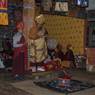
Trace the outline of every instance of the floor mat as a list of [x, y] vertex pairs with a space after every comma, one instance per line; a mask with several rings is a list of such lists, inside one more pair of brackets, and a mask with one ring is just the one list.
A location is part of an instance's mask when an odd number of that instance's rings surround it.
[[65, 93], [74, 93], [75, 92], [84, 90], [95, 87], [95, 85], [91, 84], [92, 83], [83, 82], [76, 80], [70, 80], [70, 85], [68, 86], [63, 86], [63, 87], [58, 85], [58, 82], [60, 81], [56, 80], [51, 80], [53, 81], [48, 81], [38, 82], [34, 82], [35, 84], [41, 87], [48, 88], [46, 89], [51, 89], [58, 92]]

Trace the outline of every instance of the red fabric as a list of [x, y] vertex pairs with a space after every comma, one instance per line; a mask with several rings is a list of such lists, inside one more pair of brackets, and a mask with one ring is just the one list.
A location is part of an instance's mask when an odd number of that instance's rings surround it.
[[72, 78], [68, 75], [66, 75], [65, 74], [64, 79], [70, 79]]
[[51, 61], [45, 64], [44, 65], [46, 71], [50, 71], [51, 70], [52, 71], [57, 70], [61, 70], [62, 68], [61, 67], [61, 63], [60, 65], [59, 61]]
[[52, 63], [52, 60], [51, 62], [44, 64], [44, 67], [46, 71], [53, 71], [55, 69]]
[[13, 75], [19, 74], [17, 75], [24, 75], [25, 71], [28, 61], [28, 56], [27, 52], [28, 54], [27, 48], [27, 44], [25, 44], [24, 45], [25, 41], [24, 37], [22, 37], [20, 42], [18, 43], [24, 44], [22, 47], [16, 48], [14, 49], [13, 62]]

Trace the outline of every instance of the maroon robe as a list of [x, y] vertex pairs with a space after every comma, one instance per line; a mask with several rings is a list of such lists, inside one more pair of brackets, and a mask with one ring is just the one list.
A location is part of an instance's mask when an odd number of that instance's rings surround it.
[[15, 48], [14, 49], [13, 62], [13, 71], [12, 69], [13, 73], [14, 76], [17, 75], [23, 76], [25, 73], [26, 68], [28, 61], [28, 57], [27, 44], [25, 44], [25, 40], [24, 36], [22, 36], [19, 42], [19, 44], [23, 44], [23, 46]]

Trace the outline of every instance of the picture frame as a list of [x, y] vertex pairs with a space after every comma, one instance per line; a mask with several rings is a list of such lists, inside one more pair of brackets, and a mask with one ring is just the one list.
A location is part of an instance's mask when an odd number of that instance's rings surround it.
[[55, 5], [55, 11], [62, 12], [68, 12], [68, 2], [56, 2]]
[[89, 3], [89, 0], [75, 0], [75, 5], [81, 7], [88, 7]]
[[64, 15], [62, 16], [67, 15], [68, 15], [69, 7], [68, 1], [64, 0], [41, 0], [41, 7], [40, 5], [41, 9], [41, 13], [55, 15]]
[[52, 13], [52, 8], [53, 10], [52, 6], [53, 8], [52, 4], [53, 0], [41, 0], [41, 9], [43, 13]]
[[54, 8], [55, 14], [59, 15], [63, 15], [64, 16], [68, 15], [69, 10], [69, 6], [68, 1], [62, 0], [55, 0], [55, 7]]

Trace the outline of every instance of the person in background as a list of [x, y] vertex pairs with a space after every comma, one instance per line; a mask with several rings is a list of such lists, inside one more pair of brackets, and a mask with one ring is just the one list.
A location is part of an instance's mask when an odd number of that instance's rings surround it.
[[58, 43], [57, 40], [51, 37], [48, 37], [47, 42], [48, 55], [49, 55], [52, 60], [55, 55], [55, 50], [56, 48]]
[[58, 44], [55, 50], [55, 58], [59, 58], [62, 62], [64, 58], [64, 52], [62, 50], [62, 46], [59, 44]]
[[23, 35], [23, 30], [24, 26], [22, 22], [21, 22], [17, 23], [17, 24], [15, 33], [13, 37], [13, 53], [14, 51], [13, 58], [13, 67], [12, 71], [13, 75], [16, 79], [22, 79], [25, 73], [25, 64], [26, 66], [28, 59], [27, 61], [28, 56], [27, 51], [27, 45], [24, 34]]
[[76, 67], [75, 63], [75, 59], [74, 54], [72, 49], [72, 45], [70, 44], [68, 44], [66, 48], [67, 50], [65, 54], [65, 60], [66, 60], [70, 61], [70, 66], [75, 68]]

